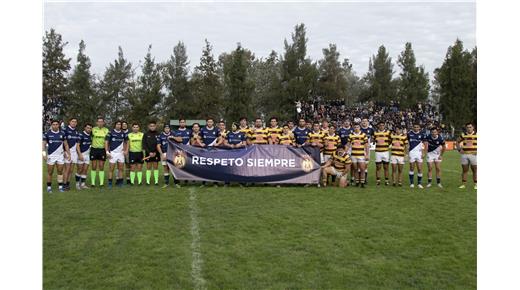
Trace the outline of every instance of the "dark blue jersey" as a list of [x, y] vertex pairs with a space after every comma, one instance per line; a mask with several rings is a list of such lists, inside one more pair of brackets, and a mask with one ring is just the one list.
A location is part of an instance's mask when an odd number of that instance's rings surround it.
[[79, 134], [80, 139], [79, 137], [80, 150], [82, 154], [83, 153], [89, 151], [91, 146], [92, 140], [91, 135], [86, 133], [85, 131], [84, 131]]
[[308, 135], [311, 131], [307, 128], [306, 127], [302, 129], [303, 128], [296, 127], [295, 129], [294, 127], [293, 133], [297, 144], [302, 145], [307, 141], [308, 137]]
[[203, 139], [203, 143], [207, 146], [213, 143], [218, 136], [219, 132], [219, 130], [215, 127], [214, 127], [211, 129], [210, 129], [205, 126], [201, 128], [201, 136]]
[[168, 149], [168, 138], [174, 135], [170, 131], [167, 135], [165, 132], [162, 132], [159, 136], [159, 140], [161, 147], [161, 151], [164, 153], [166, 153]]
[[374, 129], [371, 127], [363, 128], [362, 126], [360, 129], [362, 133], [365, 133], [368, 139], [371, 140], [372, 140], [374, 132]]
[[409, 131], [407, 134], [407, 136], [409, 144], [409, 151], [420, 150], [424, 149], [419, 145], [421, 145], [425, 138], [426, 137], [423, 131], [418, 131], [420, 132], [416, 133], [413, 131]]
[[340, 138], [341, 139], [341, 143], [344, 147], [348, 142], [349, 135], [353, 132], [353, 131], [352, 127], [348, 128], [340, 127], [337, 132], [337, 134]]
[[43, 140], [44, 142], [45, 140], [48, 145], [47, 150], [48, 155], [59, 156], [57, 155], [63, 154], [64, 150], [63, 143], [65, 140], [65, 134], [64, 132], [60, 130], [56, 132], [51, 129], [43, 134]]
[[105, 139], [109, 144], [109, 151], [112, 152], [117, 153], [121, 153], [123, 152], [124, 142], [128, 139], [127, 134], [126, 134], [122, 131], [118, 131], [114, 129], [113, 129], [106, 135]]
[[178, 128], [180, 129], [174, 131], [173, 134], [174, 137], [181, 137], [182, 139], [182, 144], [186, 145], [190, 143], [191, 132], [192, 131], [186, 128], [182, 129]]
[[432, 152], [435, 151], [440, 153], [442, 147], [445, 143], [444, 139], [439, 135], [435, 138], [430, 134], [423, 140], [428, 143], [428, 152]]
[[69, 126], [67, 126], [64, 131], [66, 140], [70, 150], [73, 150], [75, 146], [79, 139], [79, 134], [76, 129], [77, 128], [72, 128]]
[[246, 141], [246, 136], [244, 132], [239, 131], [237, 132], [228, 132], [226, 136], [226, 138], [229, 144], [235, 145], [240, 143], [244, 141]]

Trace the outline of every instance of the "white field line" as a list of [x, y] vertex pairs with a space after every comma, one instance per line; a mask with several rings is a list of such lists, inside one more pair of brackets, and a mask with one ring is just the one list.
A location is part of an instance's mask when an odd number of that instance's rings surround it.
[[198, 217], [197, 196], [195, 190], [190, 186], [189, 193], [189, 204], [191, 223], [191, 230], [192, 240], [191, 245], [192, 257], [191, 274], [195, 289], [206, 289], [205, 285], [206, 281], [204, 279], [202, 275], [202, 270], [203, 260], [200, 248], [200, 243], [199, 224]]

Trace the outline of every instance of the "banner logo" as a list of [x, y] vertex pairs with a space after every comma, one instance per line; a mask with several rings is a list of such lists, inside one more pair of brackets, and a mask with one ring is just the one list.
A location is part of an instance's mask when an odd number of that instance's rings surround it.
[[313, 163], [311, 159], [308, 155], [305, 155], [301, 163], [302, 170], [305, 172], [309, 172], [312, 171], [313, 167]]
[[179, 168], [183, 168], [186, 164], [186, 159], [185, 154], [183, 151], [177, 150], [175, 153], [173, 161], [175, 167], [181, 169]]

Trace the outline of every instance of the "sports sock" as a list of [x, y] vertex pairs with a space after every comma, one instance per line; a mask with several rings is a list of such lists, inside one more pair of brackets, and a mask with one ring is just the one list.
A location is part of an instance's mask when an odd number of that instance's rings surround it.
[[130, 172], [130, 178], [129, 176], [131, 184], [134, 184], [135, 179], [135, 175], [136, 175], [134, 171]]
[[123, 179], [122, 178], [118, 179], [120, 178], [116, 179], [116, 185], [121, 186], [123, 183]]
[[112, 186], [112, 179], [108, 179], [108, 182], [109, 186]]
[[418, 175], [417, 182], [418, 180], [418, 184], [421, 184], [422, 180], [422, 173], [418, 173], [417, 177]]
[[149, 184], [150, 184], [151, 176], [151, 170], [146, 170], [146, 183]]
[[364, 180], [367, 180], [368, 178], [368, 171], [369, 170], [365, 169], [365, 175], [363, 176], [365, 176]]
[[169, 183], [169, 174], [165, 173], [167, 174], [164, 174], [164, 182], [167, 186]]
[[52, 182], [47, 182], [47, 189], [50, 190], [52, 186]]
[[103, 186], [104, 184], [104, 176], [105, 172], [103, 171], [101, 171], [99, 172], [100, 186]]
[[137, 172], [138, 183], [141, 184], [142, 184], [142, 174], [143, 176], [142, 171], [138, 171], [140, 172]]
[[441, 178], [439, 177], [436, 178], [437, 184], [440, 184], [441, 182]]
[[96, 179], [97, 171], [93, 170], [91, 172], [91, 185], [94, 186], [95, 184]]
[[159, 171], [157, 168], [156, 171], [155, 169], [153, 173], [154, 175], [154, 183], [157, 184], [159, 183]]
[[414, 173], [413, 171], [409, 171], [409, 176], [410, 184], [414, 184]]
[[81, 182], [81, 175], [76, 174], [75, 176], [75, 180], [77, 184], [80, 180]]
[[431, 184], [432, 182], [432, 178], [428, 178], [428, 184]]

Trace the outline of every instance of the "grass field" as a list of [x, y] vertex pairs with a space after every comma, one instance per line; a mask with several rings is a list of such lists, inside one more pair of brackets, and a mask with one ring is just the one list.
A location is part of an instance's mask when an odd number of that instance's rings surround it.
[[459, 190], [460, 169], [458, 153], [448, 152], [445, 157], [443, 183], [445, 188], [416, 189], [375, 186], [373, 162], [369, 172], [370, 180], [368, 188], [265, 187], [231, 188], [187, 186], [182, 188], [130, 187], [65, 192], [43, 193], [43, 285], [45, 289], [258, 289], [262, 288], [279, 289], [476, 289], [476, 192], [471, 188]]

